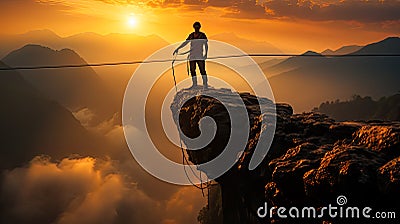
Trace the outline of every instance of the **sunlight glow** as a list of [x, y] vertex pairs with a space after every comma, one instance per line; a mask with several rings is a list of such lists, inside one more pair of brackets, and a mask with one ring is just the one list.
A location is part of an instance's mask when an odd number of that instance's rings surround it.
[[138, 22], [137, 19], [134, 14], [130, 14], [128, 17], [127, 24], [130, 28], [134, 28], [136, 27]]

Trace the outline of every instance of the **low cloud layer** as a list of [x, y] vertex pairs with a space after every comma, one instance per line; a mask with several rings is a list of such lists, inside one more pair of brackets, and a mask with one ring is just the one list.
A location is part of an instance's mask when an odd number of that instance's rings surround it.
[[182, 188], [165, 201], [156, 200], [149, 196], [137, 187], [136, 183], [128, 180], [125, 175], [117, 170], [112, 161], [102, 160], [89, 157], [81, 158], [66, 158], [57, 163], [51, 161], [49, 157], [41, 156], [35, 158], [25, 167], [16, 168], [3, 174], [1, 190], [1, 208], [0, 213], [1, 223], [83, 223], [87, 224], [94, 223], [98, 224], [105, 223], [193, 223], [198, 212], [204, 204], [204, 200], [199, 192], [194, 192], [193, 188]]

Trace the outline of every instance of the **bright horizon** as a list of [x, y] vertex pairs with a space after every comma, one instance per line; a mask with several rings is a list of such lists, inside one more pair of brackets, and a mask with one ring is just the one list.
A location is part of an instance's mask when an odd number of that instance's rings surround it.
[[[346, 42], [342, 44], [332, 45], [335, 47], [331, 47], [323, 48], [325, 47], [317, 48], [313, 48], [310, 44], [310, 48], [304, 47], [306, 48], [294, 48], [296, 47], [288, 48], [280, 48], [279, 45], [275, 45], [271, 43], [266, 40], [262, 40], [252, 39], [245, 36], [241, 36], [240, 34], [231, 32], [230, 33], [226, 32], [227, 33], [221, 32], [223, 33], [217, 33], [209, 35], [209, 39], [214, 39], [211, 37], [222, 35], [227, 35], [232, 34], [239, 38], [256, 42], [268, 44], [271, 44], [281, 50], [282, 50], [282, 53], [304, 53], [311, 50], [319, 53], [323, 51], [328, 49], [333, 50], [337, 50], [345, 46], [357, 45], [362, 46], [376, 42], [380, 41], [389, 37], [396, 37], [399, 35], [390, 35], [390, 34], [368, 41], [350, 42]], [[53, 30], [49, 29], [34, 29], [26, 31], [17, 33], [0, 33], [0, 36], [5, 35], [23, 35], [32, 32], [49, 31], [61, 38], [67, 38], [83, 34], [93, 34], [105, 37], [109, 35], [127, 35], [127, 36], [131, 35], [139, 37], [145, 37], [156, 36], [162, 39], [170, 44], [183, 41], [186, 39], [184, 38], [180, 39], [172, 40], [171, 41], [156, 33], [143, 35], [135, 33], [99, 33], [94, 31], [90, 31], [78, 33], [68, 34], [62, 35]], [[270, 52], [259, 52], [262, 53], [272, 53]], [[249, 53], [255, 53], [254, 51]], [[235, 47], [240, 47], [239, 45]], [[205, 32], [204, 30], [201, 31]]]

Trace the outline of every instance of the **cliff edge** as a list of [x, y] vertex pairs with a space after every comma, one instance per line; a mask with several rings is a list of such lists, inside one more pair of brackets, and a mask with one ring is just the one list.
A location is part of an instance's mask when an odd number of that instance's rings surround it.
[[[238, 93], [246, 106], [250, 124], [250, 130], [243, 130], [249, 132], [249, 138], [243, 154], [235, 165], [226, 173], [215, 180], [220, 186], [220, 203], [210, 203], [208, 207], [202, 210], [202, 216], [218, 214], [214, 210], [222, 209], [222, 222], [231, 224], [240, 223], [287, 223], [287, 220], [276, 217], [259, 218], [256, 210], [266, 202], [269, 207], [278, 206], [313, 206], [317, 208], [331, 204], [336, 204], [337, 197], [343, 195], [348, 198], [347, 206], [367, 206], [377, 210], [398, 211], [400, 206], [398, 202], [400, 195], [400, 123], [375, 121], [365, 122], [337, 122], [323, 114], [313, 112], [294, 115], [290, 104], [276, 104], [276, 115], [277, 119], [275, 135], [269, 151], [262, 163], [255, 170], [249, 170], [248, 165], [260, 134], [265, 129], [260, 126], [263, 115], [260, 111], [260, 104], [256, 97], [248, 93]], [[190, 161], [195, 164], [207, 162], [214, 158], [220, 153], [229, 138], [230, 119], [226, 109], [217, 99], [203, 95], [201, 90], [185, 89], [177, 93], [171, 107], [176, 123], [187, 137], [196, 138], [199, 134], [199, 120], [205, 116], [213, 117], [218, 129], [214, 139], [204, 149], [193, 151], [187, 150]], [[208, 89], [215, 95], [228, 99], [234, 95], [229, 89]], [[340, 223], [344, 221], [323, 217], [312, 223], [321, 223], [327, 220], [334, 223]], [[292, 219], [289, 223], [305, 223], [302, 219]], [[187, 100], [187, 96], [192, 95], [195, 90], [197, 96]], [[204, 217], [199, 217], [199, 222], [208, 223]], [[270, 103], [268, 99], [260, 99]]]

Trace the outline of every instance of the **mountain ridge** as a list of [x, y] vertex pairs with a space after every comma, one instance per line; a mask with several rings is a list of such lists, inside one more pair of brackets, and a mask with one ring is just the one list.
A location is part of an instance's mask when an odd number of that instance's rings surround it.
[[[80, 155], [89, 154], [97, 150], [101, 151], [101, 145], [98, 138], [89, 133], [72, 114], [72, 113], [56, 102], [48, 98], [29, 83], [16, 71], [0, 71], [0, 103], [5, 106], [0, 110], [0, 122], [2, 125], [0, 132], [0, 140], [2, 144], [0, 151], [0, 167], [4, 169], [23, 164], [28, 161], [34, 156], [41, 154], [51, 155], [55, 158], [62, 158], [65, 154], [82, 153]], [[0, 67], [9, 67], [1, 61], [0, 61]]]
[[359, 50], [350, 54], [351, 55], [355, 55], [360, 54], [358, 55], [367, 54], [399, 54], [400, 52], [400, 37], [396, 37], [394, 36], [392, 37], [388, 37], [383, 40], [373, 43], [369, 44], [365, 46]]
[[[91, 67], [82, 67], [80, 68], [46, 69], [32, 70], [21, 70], [20, 72], [27, 81], [49, 98], [53, 99], [73, 111], [87, 107], [98, 114], [99, 118], [109, 118], [115, 113], [118, 103], [113, 99], [113, 95], [103, 81]], [[8, 54], [8, 55], [1, 60], [8, 65], [13, 67], [22, 66], [38, 66], [72, 64], [88, 64], [81, 56], [71, 49], [67, 49], [55, 50], [49, 47], [38, 45], [29, 44]]]
[[[366, 95], [377, 98], [394, 94], [399, 90], [397, 86], [400, 81], [399, 73], [400, 69], [400, 57], [303, 57], [292, 57], [278, 64], [272, 66], [263, 70], [269, 80], [277, 100], [292, 104], [296, 111], [309, 111], [316, 105], [327, 100], [334, 100], [339, 99], [344, 100], [354, 95]], [[386, 52], [400, 54], [400, 38], [387, 38], [381, 41], [367, 45], [354, 54], [378, 54]]]
[[[0, 41], [2, 44], [0, 47], [0, 59], [7, 55], [7, 54], [28, 44], [35, 44], [49, 47], [53, 49], [58, 49], [69, 48], [77, 52], [86, 60], [90, 62], [125, 60], [143, 59], [159, 48], [166, 46], [169, 43], [157, 35], [142, 36], [135, 34], [108, 34], [104, 35], [96, 33], [80, 33], [64, 37], [62, 37], [50, 30], [33, 30], [22, 34], [6, 35], [0, 36]], [[147, 45], [147, 48], [142, 47]]]
[[[210, 36], [209, 39], [213, 39], [226, 42], [235, 45], [239, 47], [239, 46], [245, 51], [249, 53], [258, 53], [262, 52], [277, 53], [283, 53], [280, 49], [276, 47], [272, 44], [268, 42], [264, 41], [255, 41], [251, 40], [241, 37], [236, 34], [232, 32], [228, 33], [221, 33]], [[248, 42], [245, 44], [251, 43], [252, 46], [245, 47], [240, 45], [245, 45], [244, 42]]]
[[327, 49], [320, 53], [323, 55], [344, 55], [352, 53], [361, 49], [364, 46], [356, 45], [346, 45], [348, 46], [343, 46], [335, 50]]
[[35, 65], [39, 62], [43, 62], [43, 59], [34, 56], [38, 54], [48, 57], [43, 65], [60, 65], [60, 59], [57, 57], [63, 57], [62, 61], [63, 60], [67, 59], [72, 62], [78, 64], [88, 64], [81, 56], [71, 49], [67, 48], [63, 48], [59, 50], [53, 49], [49, 47], [37, 44], [28, 44], [20, 48], [15, 50], [11, 52], [4, 57], [6, 62], [15, 60], [22, 55], [29, 58], [29, 60], [24, 60], [22, 64], [22, 62], [17, 62], [13, 63], [13, 66]]

